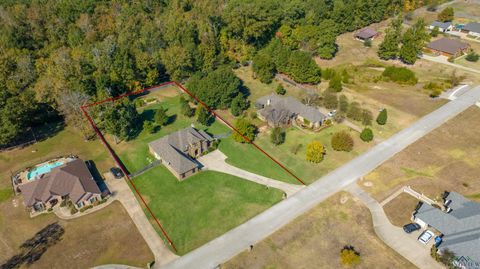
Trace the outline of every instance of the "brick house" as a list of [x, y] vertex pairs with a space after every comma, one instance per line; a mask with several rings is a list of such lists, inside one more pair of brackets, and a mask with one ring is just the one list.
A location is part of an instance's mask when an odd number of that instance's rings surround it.
[[79, 209], [102, 199], [102, 194], [98, 186], [84, 161], [80, 159], [76, 159], [54, 168], [49, 172], [41, 175], [36, 179], [19, 186], [19, 190], [23, 196], [25, 206], [35, 212], [40, 212], [51, 208], [65, 199], [72, 201], [76, 208]]
[[173, 133], [156, 140], [148, 144], [150, 153], [162, 162], [170, 172], [175, 175], [177, 179], [182, 180], [194, 174], [200, 170], [200, 164], [194, 160], [209, 149], [214, 139], [212, 137], [202, 130], [197, 130], [192, 127], [189, 127]]

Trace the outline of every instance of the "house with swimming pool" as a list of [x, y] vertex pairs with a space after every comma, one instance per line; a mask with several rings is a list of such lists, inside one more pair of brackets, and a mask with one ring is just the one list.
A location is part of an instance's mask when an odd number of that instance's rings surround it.
[[33, 213], [41, 212], [51, 208], [65, 200], [70, 200], [77, 209], [93, 204], [102, 199], [102, 193], [86, 164], [83, 160], [75, 158], [63, 158], [58, 160], [53, 161], [39, 165], [20, 174], [17, 180], [16, 192], [23, 196], [25, 206], [30, 209]]

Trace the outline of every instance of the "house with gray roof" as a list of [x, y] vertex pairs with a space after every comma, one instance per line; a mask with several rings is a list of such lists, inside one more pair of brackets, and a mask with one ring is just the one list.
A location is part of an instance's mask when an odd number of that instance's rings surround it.
[[465, 43], [455, 39], [443, 38], [441, 38], [434, 41], [430, 42], [427, 46], [428, 49], [434, 53], [440, 55], [442, 55], [450, 57], [457, 57], [463, 54], [468, 52], [470, 45], [467, 43]]
[[273, 94], [259, 98], [256, 102], [257, 114], [260, 119], [267, 122], [270, 127], [284, 127], [290, 125], [293, 121], [302, 126], [315, 129], [321, 126], [326, 119], [326, 116], [320, 112], [317, 108], [303, 104], [296, 99], [290, 96], [284, 97], [276, 94]]
[[442, 32], [446, 32], [451, 31], [453, 30], [453, 26], [452, 22], [444, 22], [438, 21], [434, 21], [427, 27], [431, 30], [432, 30], [436, 27], [438, 27], [438, 30]]
[[455, 192], [449, 192], [444, 199], [444, 203], [445, 211], [424, 203], [414, 212], [414, 221], [424, 227], [432, 227], [443, 234], [442, 242], [438, 248], [440, 251], [447, 249], [455, 253], [455, 256], [459, 257], [462, 256], [470, 260], [480, 264], [480, 203], [474, 202], [467, 199], [463, 196]]
[[473, 36], [480, 37], [480, 23], [478, 22], [472, 22], [467, 24], [462, 28], [462, 30], [461, 31], [468, 34]]
[[180, 180], [182, 180], [194, 174], [200, 170], [200, 164], [195, 159], [208, 150], [214, 140], [211, 136], [202, 130], [197, 130], [191, 126], [158, 139], [148, 144], [150, 153], [158, 159]]
[[46, 210], [54, 206], [64, 200], [69, 199], [75, 206], [78, 209], [96, 202], [102, 199], [100, 190], [91, 173], [83, 160], [79, 159], [75, 159], [60, 166], [53, 168], [50, 172], [39, 175], [36, 179], [19, 186], [20, 193], [23, 195], [25, 206], [34, 212], [38, 212]]
[[354, 37], [359, 40], [364, 41], [368, 40], [372, 40], [378, 36], [379, 36], [379, 32], [375, 31], [374, 29], [370, 28], [366, 27], [368, 28], [364, 28], [355, 33]]

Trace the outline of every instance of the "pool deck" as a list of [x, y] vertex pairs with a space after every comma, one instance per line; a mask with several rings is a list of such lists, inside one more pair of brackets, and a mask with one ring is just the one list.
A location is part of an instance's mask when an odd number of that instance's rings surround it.
[[[51, 170], [45, 172], [37, 175], [36, 176], [29, 179], [29, 174], [32, 170], [46, 165], [51, 164], [58, 162], [62, 162], [62, 165], [71, 161], [75, 159], [76, 159], [76, 157], [70, 156], [68, 157], [60, 157], [49, 160], [36, 165], [32, 167], [29, 167], [21, 171], [12, 178], [12, 182], [14, 187], [15, 192], [17, 193], [17, 187], [19, 186], [33, 181], [36, 180], [38, 175], [49, 173]], [[53, 169], [53, 168], [61, 166], [61, 165], [58, 165], [51, 168]]]

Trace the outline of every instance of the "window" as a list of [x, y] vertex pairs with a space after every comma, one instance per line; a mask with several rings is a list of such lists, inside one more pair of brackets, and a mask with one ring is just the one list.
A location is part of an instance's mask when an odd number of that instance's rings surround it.
[[93, 197], [89, 199], [90, 203], [95, 203], [93, 202], [97, 201], [97, 197]]
[[78, 208], [80, 208], [84, 206], [84, 202], [78, 202], [77, 205]]

